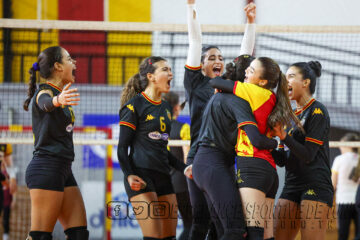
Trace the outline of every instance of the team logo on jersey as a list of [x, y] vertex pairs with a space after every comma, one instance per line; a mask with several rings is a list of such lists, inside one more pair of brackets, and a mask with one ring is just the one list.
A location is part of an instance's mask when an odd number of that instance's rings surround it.
[[238, 169], [237, 172], [237, 183], [239, 184], [244, 182], [241, 177], [240, 174], [240, 169]]
[[170, 136], [166, 133], [164, 133], [162, 134], [157, 131], [153, 132], [150, 132], [148, 135], [148, 137], [155, 140], [159, 140], [161, 139], [165, 141], [167, 141], [169, 137]]
[[73, 124], [70, 123], [66, 128], [67, 133], [68, 132], [71, 132], [72, 131], [74, 127]]
[[148, 114], [146, 120], [144, 121], [149, 121], [155, 119], [153, 118], [155, 117], [150, 114]]
[[167, 117], [168, 115], [169, 120], [171, 120], [171, 114], [166, 108]]
[[134, 112], [134, 108], [132, 104], [129, 104], [126, 106], [130, 111]]
[[321, 109], [319, 108], [315, 108], [315, 109], [312, 114], [312, 115], [317, 114], [319, 114], [323, 115], [323, 113]]
[[305, 194], [305, 195], [309, 195], [314, 196], [316, 195], [315, 191], [312, 189], [308, 189], [308, 190]]

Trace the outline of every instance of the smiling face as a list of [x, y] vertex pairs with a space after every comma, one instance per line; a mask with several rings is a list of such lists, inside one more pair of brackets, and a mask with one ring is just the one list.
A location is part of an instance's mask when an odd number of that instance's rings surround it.
[[75, 77], [74, 75], [76, 67], [76, 62], [75, 60], [71, 58], [70, 54], [64, 49], [62, 49], [62, 63], [63, 73], [62, 78], [65, 83], [74, 83], [75, 81]]
[[168, 93], [170, 90], [170, 83], [173, 78], [173, 76], [170, 65], [165, 61], [159, 61], [154, 64], [156, 68], [156, 70], [152, 73], [148, 73], [148, 78], [150, 82], [154, 85], [158, 92], [163, 93]]
[[289, 92], [288, 90], [290, 100], [294, 100], [299, 101], [301, 98], [306, 92], [308, 88], [308, 82], [304, 80], [302, 75], [297, 67], [293, 66], [288, 69], [286, 74], [286, 78], [288, 82], [288, 86]]
[[219, 50], [215, 48], [211, 48], [206, 52], [203, 63], [202, 64], [202, 71], [205, 76], [212, 78], [214, 78], [223, 74], [224, 68], [224, 62], [223, 57], [221, 54], [220, 50]]
[[265, 81], [261, 78], [263, 72], [263, 68], [261, 62], [258, 60], [256, 59], [252, 61], [250, 65], [245, 71], [245, 78], [244, 82], [260, 85], [261, 81]]

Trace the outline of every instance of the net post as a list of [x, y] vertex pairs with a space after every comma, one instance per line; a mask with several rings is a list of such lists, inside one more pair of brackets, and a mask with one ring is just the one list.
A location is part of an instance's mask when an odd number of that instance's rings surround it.
[[[109, 206], [108, 203], [110, 203], [112, 199], [112, 191], [113, 171], [112, 156], [113, 146], [111, 145], [106, 145], [105, 177], [105, 199], [106, 213], [104, 210], [104, 220], [105, 226], [104, 230], [105, 240], [111, 240], [111, 226], [112, 228], [111, 215], [112, 214], [111, 203]], [[110, 128], [102, 128], [103, 131], [107, 134], [107, 138], [108, 140], [112, 139], [112, 129]]]

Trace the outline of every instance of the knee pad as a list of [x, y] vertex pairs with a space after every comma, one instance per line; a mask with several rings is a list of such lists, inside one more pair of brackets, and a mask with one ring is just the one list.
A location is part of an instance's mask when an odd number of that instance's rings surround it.
[[50, 232], [33, 231], [32, 231], [30, 231], [28, 236], [26, 240], [52, 240], [52, 233]]
[[69, 228], [66, 230], [64, 232], [66, 236], [66, 240], [88, 240], [89, 238], [89, 231], [87, 230], [87, 226], [83, 226], [79, 227], [75, 227]]

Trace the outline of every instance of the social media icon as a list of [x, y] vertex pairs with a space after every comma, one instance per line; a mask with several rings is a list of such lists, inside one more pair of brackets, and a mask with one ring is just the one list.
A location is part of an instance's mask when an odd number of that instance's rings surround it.
[[128, 217], [131, 219], [143, 220], [148, 218], [149, 216], [149, 212], [148, 214], [149, 209], [149, 205], [147, 202], [139, 201], [132, 201], [131, 204], [128, 205]]
[[114, 220], [122, 220], [127, 218], [127, 215], [128, 203], [124, 201], [112, 201], [107, 203], [107, 217]]
[[169, 217], [169, 203], [164, 201], [156, 201], [150, 203], [150, 217], [153, 218], [157, 219], [159, 218], [161, 219]]

